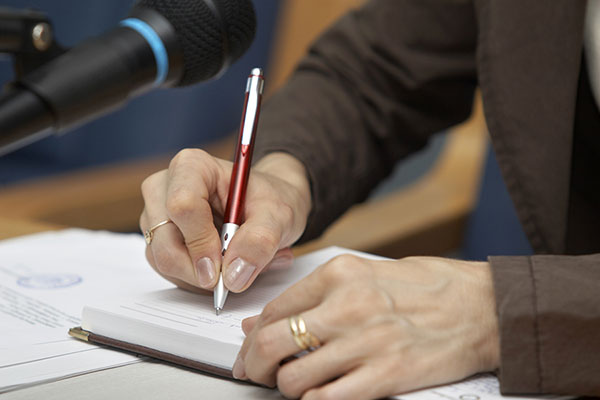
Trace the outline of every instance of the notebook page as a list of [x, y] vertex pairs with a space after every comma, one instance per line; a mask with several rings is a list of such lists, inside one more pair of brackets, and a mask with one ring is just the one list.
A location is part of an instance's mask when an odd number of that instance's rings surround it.
[[[293, 266], [285, 270], [268, 271], [260, 276], [250, 289], [240, 294], [230, 292], [224, 309], [219, 316], [215, 315], [212, 292], [204, 294], [194, 294], [175, 288], [150, 292], [137, 296], [95, 306], [86, 306], [83, 312], [82, 327], [97, 334], [148, 347], [219, 366], [231, 367], [244, 338], [240, 323], [243, 319], [260, 313], [265, 305], [294, 283], [328, 260], [340, 254], [349, 253], [366, 256], [365, 254], [334, 247], [330, 247], [296, 259]], [[206, 346], [217, 346], [220, 350], [211, 352]]]
[[525, 397], [516, 396], [504, 397], [501, 395], [499, 381], [492, 373], [488, 374], [479, 374], [468, 378], [460, 382], [413, 392], [406, 394], [392, 397], [398, 400], [500, 400], [504, 399], [517, 400], [551, 399], [556, 400], [574, 398], [567, 396], [537, 396], [533, 397], [529, 396]]

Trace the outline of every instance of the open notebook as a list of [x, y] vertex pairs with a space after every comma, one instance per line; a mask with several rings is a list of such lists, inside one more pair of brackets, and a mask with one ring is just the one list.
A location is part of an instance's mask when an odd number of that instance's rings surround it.
[[219, 316], [215, 316], [212, 293], [194, 294], [175, 288], [149, 292], [132, 298], [116, 299], [98, 304], [85, 305], [82, 314], [81, 327], [71, 329], [70, 334], [80, 339], [111, 346], [227, 377], [232, 377], [231, 370], [244, 337], [241, 327], [242, 319], [260, 313], [265, 304], [276, 297], [292, 284], [308, 274], [321, 264], [335, 256], [344, 253], [353, 253], [368, 257], [374, 256], [336, 247], [331, 247], [297, 258], [290, 269], [268, 271], [260, 276], [249, 291], [239, 294], [230, 293], [225, 308]]
[[[232, 379], [231, 370], [244, 338], [241, 327], [242, 319], [260, 313], [264, 306], [288, 287], [328, 260], [340, 254], [349, 253], [371, 258], [381, 258], [376, 256], [337, 247], [330, 247], [295, 259], [293, 267], [285, 270], [268, 271], [260, 276], [251, 289], [241, 294], [230, 293], [224, 310], [219, 316], [215, 316], [212, 293], [204, 295], [190, 293], [174, 288], [148, 292], [131, 298], [118, 299], [85, 306], [82, 313], [81, 327], [71, 329], [70, 334], [80, 339], [126, 350], [138, 354], [145, 355]], [[394, 397], [401, 400], [458, 399], [494, 400], [501, 399], [498, 380], [491, 374], [482, 374], [454, 384], [433, 388]]]

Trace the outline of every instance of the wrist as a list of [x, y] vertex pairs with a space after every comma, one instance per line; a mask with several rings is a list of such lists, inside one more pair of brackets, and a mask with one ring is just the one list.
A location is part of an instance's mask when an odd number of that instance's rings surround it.
[[261, 173], [275, 178], [285, 182], [297, 190], [299, 205], [303, 211], [304, 216], [307, 217], [312, 207], [312, 198], [311, 194], [310, 183], [306, 169], [303, 163], [293, 156], [287, 153], [281, 152], [274, 152], [266, 155], [259, 160], [254, 166], [254, 170]]
[[492, 276], [490, 263], [481, 261], [475, 270], [478, 277], [479, 297], [481, 300], [479, 303], [480, 307], [481, 327], [484, 333], [482, 342], [480, 344], [479, 352], [480, 370], [485, 371], [496, 370], [499, 366], [500, 350], [500, 346], [498, 322]]

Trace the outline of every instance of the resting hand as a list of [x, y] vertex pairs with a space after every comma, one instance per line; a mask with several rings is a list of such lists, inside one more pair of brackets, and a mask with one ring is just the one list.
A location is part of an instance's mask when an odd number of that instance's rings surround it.
[[180, 152], [173, 158], [168, 169], [156, 173], [147, 178], [142, 185], [145, 207], [140, 219], [140, 226], [143, 232], [161, 221], [168, 219], [172, 222], [155, 229], [151, 244], [146, 248], [146, 256], [150, 264], [159, 274], [181, 287], [192, 290], [198, 288], [211, 289], [216, 285], [221, 267], [224, 272], [224, 283], [232, 292], [240, 292], [249, 287], [259, 273], [268, 266], [281, 267], [292, 263], [292, 255], [289, 246], [295, 242], [303, 232], [310, 207], [310, 190], [303, 165], [293, 157], [283, 153], [273, 153], [261, 159], [251, 171], [244, 210], [245, 220], [230, 243], [225, 256], [221, 256], [220, 229], [226, 204], [232, 167], [232, 163], [212, 157], [202, 150], [188, 149]]
[[[261, 315], [244, 320], [243, 329], [247, 336], [234, 367], [234, 377], [277, 387], [287, 397], [309, 399], [366, 399], [377, 398], [458, 380], [478, 372], [493, 370], [499, 365], [499, 345], [490, 268], [488, 263], [465, 262], [431, 257], [414, 257], [393, 261], [375, 261], [347, 255], [335, 258], [292, 287], [266, 306]], [[292, 336], [288, 318], [299, 314], [306, 323], [307, 330], [321, 340], [322, 346], [304, 356], [281, 365], [282, 361], [300, 351]]]

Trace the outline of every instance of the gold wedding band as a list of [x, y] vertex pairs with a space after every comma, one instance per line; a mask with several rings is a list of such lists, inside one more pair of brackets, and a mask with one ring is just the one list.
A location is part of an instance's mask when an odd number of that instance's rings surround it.
[[289, 324], [291, 332], [293, 336], [294, 340], [301, 350], [306, 351], [312, 351], [316, 349], [321, 346], [320, 340], [314, 335], [306, 329], [306, 324], [304, 320], [301, 316], [297, 315], [289, 318]]
[[168, 223], [169, 223], [173, 222], [169, 219], [168, 219], [158, 223], [145, 231], [144, 234], [145, 242], [146, 240], [147, 245], [150, 245], [152, 242], [154, 234], [154, 231], [158, 228]]

